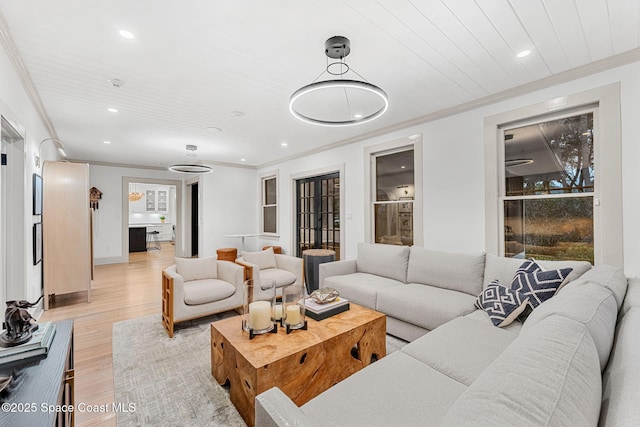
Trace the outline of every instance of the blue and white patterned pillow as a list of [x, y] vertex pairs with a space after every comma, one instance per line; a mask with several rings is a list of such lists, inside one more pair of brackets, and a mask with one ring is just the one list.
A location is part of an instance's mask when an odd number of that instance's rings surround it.
[[518, 270], [511, 284], [511, 289], [520, 292], [529, 299], [529, 304], [533, 310], [542, 303], [553, 296], [561, 285], [566, 279], [573, 269], [567, 268], [546, 271], [541, 269], [534, 260], [526, 260]]
[[493, 280], [487, 287], [477, 298], [475, 303], [476, 307], [487, 312], [494, 326], [503, 327], [511, 323], [524, 311], [528, 304], [528, 298], [518, 291], [504, 286], [497, 280]]

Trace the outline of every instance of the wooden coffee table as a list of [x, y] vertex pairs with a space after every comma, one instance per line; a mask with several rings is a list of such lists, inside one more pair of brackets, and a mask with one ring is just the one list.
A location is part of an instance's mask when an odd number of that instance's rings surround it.
[[320, 321], [315, 321], [307, 317], [308, 330], [294, 330], [288, 336], [283, 328], [279, 328], [278, 333], [259, 335], [250, 341], [248, 333], [241, 329], [241, 315], [211, 323], [211, 355], [212, 373], [219, 384], [230, 383], [230, 399], [249, 426], [254, 426], [255, 408], [255, 396], [271, 388], [277, 386], [299, 406], [376, 360], [386, 355], [386, 318], [384, 314], [351, 303], [350, 310]]

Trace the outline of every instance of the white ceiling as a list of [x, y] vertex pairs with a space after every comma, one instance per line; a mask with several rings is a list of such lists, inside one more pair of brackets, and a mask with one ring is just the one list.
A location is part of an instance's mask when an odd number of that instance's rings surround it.
[[[198, 161], [258, 166], [345, 142], [442, 111], [481, 100], [507, 90], [639, 48], [639, 0], [357, 0], [349, 1], [327, 0], [133, 0], [90, 1], [82, 0], [0, 0], [0, 8], [10, 36], [32, 79], [58, 137], [64, 142], [69, 159], [159, 167], [187, 160], [185, 144], [198, 145]], [[370, 82], [383, 88], [388, 93], [390, 106], [386, 114], [373, 122], [346, 128], [319, 127], [298, 121], [287, 111], [290, 93], [313, 81], [325, 68], [324, 41], [335, 34], [349, 37], [352, 49], [346, 63]], [[117, 32], [124, 28], [136, 35], [133, 40], [123, 39]], [[108, 80], [116, 78], [125, 82], [119, 89], [112, 86]], [[515, 55], [526, 48], [533, 52], [521, 60]], [[117, 108], [119, 113], [107, 112], [108, 107]], [[219, 127], [223, 131], [210, 131], [206, 127]]]

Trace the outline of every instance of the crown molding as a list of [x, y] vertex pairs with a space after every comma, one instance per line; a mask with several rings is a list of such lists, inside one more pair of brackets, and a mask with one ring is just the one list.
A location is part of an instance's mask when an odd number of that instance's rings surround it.
[[16, 45], [10, 33], [8, 25], [2, 12], [0, 10], [0, 40], [11, 62], [23, 85], [25, 91], [33, 106], [48, 132], [51, 138], [59, 139], [54, 126], [45, 108], [41, 98], [37, 90], [28, 70], [25, 65], [20, 55]]
[[[74, 159], [65, 159], [66, 161], [74, 163], [85, 163], [91, 165], [113, 167], [117, 167], [137, 169], [155, 170], [169, 172], [168, 167], [158, 166], [137, 165], [131, 164], [117, 163], [103, 162], [90, 160]], [[196, 163], [198, 164], [202, 163], [203, 165], [214, 166], [229, 167], [247, 169], [256, 170], [257, 166], [248, 165], [244, 165], [224, 162], [216, 161], [203, 160]]]
[[258, 169], [269, 167], [332, 149], [380, 136], [409, 127], [434, 121], [492, 104], [559, 84], [585, 77], [635, 62], [640, 61], [640, 47], [581, 66], [555, 74], [490, 95], [467, 102], [445, 109], [437, 111], [352, 137], [294, 155], [288, 156], [279, 160], [268, 162], [257, 166]]

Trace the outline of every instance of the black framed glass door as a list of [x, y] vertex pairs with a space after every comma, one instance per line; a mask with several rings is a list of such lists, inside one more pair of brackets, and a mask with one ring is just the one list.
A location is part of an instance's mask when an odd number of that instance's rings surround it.
[[296, 225], [297, 231], [296, 244], [297, 256], [301, 258], [303, 250], [310, 249], [330, 249], [336, 251], [336, 261], [340, 258], [340, 183], [339, 172], [330, 174], [296, 180]]

